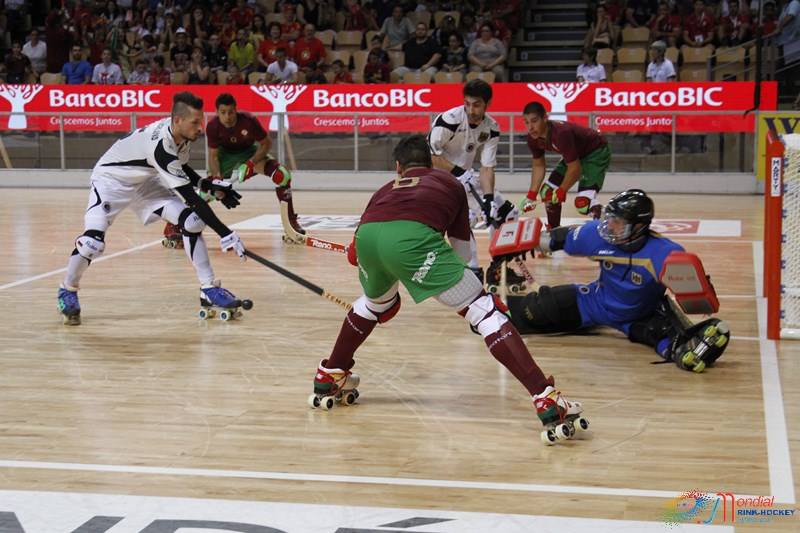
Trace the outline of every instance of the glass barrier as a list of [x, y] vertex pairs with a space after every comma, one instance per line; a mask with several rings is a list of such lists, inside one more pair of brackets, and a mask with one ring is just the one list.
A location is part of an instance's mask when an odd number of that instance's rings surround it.
[[[594, 127], [602, 132], [608, 141], [612, 151], [611, 172], [752, 172], [754, 167], [754, 135], [751, 131], [756, 120], [756, 114], [744, 116], [739, 112], [649, 112], [645, 115], [634, 112], [573, 113], [566, 117], [550, 116]], [[271, 155], [299, 170], [378, 171], [393, 171], [392, 148], [402, 136], [412, 133], [428, 134], [435, 113], [370, 113], [332, 112], [321, 114], [303, 113], [254, 113], [271, 136]], [[128, 132], [165, 116], [152, 113], [74, 113], [65, 114], [25, 113], [25, 127], [19, 127], [20, 121], [15, 113], [15, 129], [0, 130], [2, 167], [7, 157], [13, 168], [90, 169], [110, 145]], [[490, 113], [498, 122], [501, 132], [497, 152], [497, 172], [528, 172], [532, 158], [526, 142], [527, 135], [521, 115], [507, 113]], [[201, 170], [206, 168], [207, 143], [204, 137], [193, 145], [190, 165]], [[547, 153], [548, 168], [552, 168], [560, 159], [557, 155]], [[2, 112], [0, 116], [0, 125], [7, 126], [10, 112]], [[206, 122], [214, 117], [213, 113], [206, 113]]]

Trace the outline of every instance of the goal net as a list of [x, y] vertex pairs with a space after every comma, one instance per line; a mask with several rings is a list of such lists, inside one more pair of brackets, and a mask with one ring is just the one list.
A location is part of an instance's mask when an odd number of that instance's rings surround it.
[[[772, 329], [771, 338], [800, 338], [800, 134], [784, 135], [778, 142], [774, 140], [770, 143], [772, 152], [767, 158], [768, 178], [771, 182], [766, 185], [767, 207], [765, 215], [765, 285], [768, 302], [768, 329]], [[770, 285], [768, 278], [773, 280]]]

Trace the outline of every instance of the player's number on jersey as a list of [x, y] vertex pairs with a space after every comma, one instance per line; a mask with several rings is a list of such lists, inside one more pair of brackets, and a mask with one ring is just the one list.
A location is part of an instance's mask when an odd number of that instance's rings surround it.
[[420, 181], [420, 177], [397, 177], [394, 182], [393, 189], [405, 188], [410, 187], [414, 187], [418, 185]]

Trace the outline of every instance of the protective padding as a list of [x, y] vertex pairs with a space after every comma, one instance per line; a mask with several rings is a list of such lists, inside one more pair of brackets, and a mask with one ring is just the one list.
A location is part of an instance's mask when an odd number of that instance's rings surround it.
[[524, 218], [503, 224], [494, 234], [489, 250], [492, 257], [520, 254], [534, 249], [538, 247], [542, 228], [542, 222], [537, 218]]
[[95, 230], [89, 230], [75, 240], [75, 247], [79, 255], [88, 260], [91, 261], [99, 257], [103, 254], [105, 247], [105, 243], [103, 240], [103, 233]]
[[469, 305], [464, 316], [483, 338], [499, 331], [503, 325], [509, 321], [505, 313], [507, 309], [502, 302], [495, 295], [484, 294]]
[[368, 299], [364, 294], [353, 303], [353, 312], [365, 319], [381, 323], [385, 323], [392, 319], [400, 310], [401, 303], [400, 294], [395, 294], [393, 298], [388, 301], [379, 303]]
[[687, 252], [673, 252], [665, 259], [659, 278], [660, 282], [672, 291], [678, 304], [686, 314], [712, 314], [717, 312], [719, 308], [719, 302], [713, 287], [709, 282], [700, 260], [695, 254]]
[[185, 209], [181, 214], [179, 218], [179, 224], [184, 234], [190, 235], [195, 234], [201, 234], [206, 225], [196, 213], [189, 209]]

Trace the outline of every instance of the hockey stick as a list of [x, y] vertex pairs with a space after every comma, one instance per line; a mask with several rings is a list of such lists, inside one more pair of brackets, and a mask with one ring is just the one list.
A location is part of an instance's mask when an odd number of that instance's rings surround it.
[[244, 254], [248, 257], [286, 277], [318, 295], [344, 308], [349, 311], [352, 307], [350, 303], [343, 299], [326, 291], [326, 290], [319, 286], [264, 258], [246, 249]]
[[288, 211], [288, 203], [281, 200], [280, 205], [282, 225], [287, 236], [296, 243], [302, 243], [309, 247], [343, 253], [347, 253], [347, 247], [343, 244], [321, 239], [307, 235], [301, 234], [294, 230], [289, 220]]

